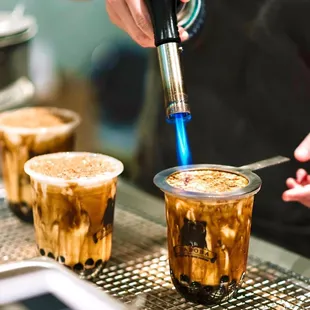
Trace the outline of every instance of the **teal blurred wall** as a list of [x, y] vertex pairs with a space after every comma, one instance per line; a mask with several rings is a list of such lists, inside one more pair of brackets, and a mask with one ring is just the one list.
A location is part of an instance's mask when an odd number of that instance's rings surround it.
[[26, 4], [26, 13], [33, 15], [38, 19], [39, 31], [35, 41], [42, 42], [52, 48], [56, 63], [59, 66], [81, 71], [87, 70], [93, 50], [99, 45], [101, 50], [108, 49], [117, 42], [128, 42], [128, 44], [133, 44], [129, 38], [121, 31], [111, 24], [105, 11], [105, 0], [78, 1], [68, 0], [0, 0], [0, 10], [12, 10], [18, 2]]
[[[91, 67], [91, 63], [95, 63], [95, 55], [101, 59], [105, 59], [106, 53], [117, 50], [119, 46], [127, 46], [139, 53], [146, 53], [143, 49], [133, 42], [126, 34], [110, 23], [105, 10], [105, 0], [76, 1], [71, 0], [0, 0], [0, 11], [8, 10], [12, 11], [17, 3], [24, 3], [26, 7], [25, 14], [33, 15], [36, 19], [38, 24], [38, 32], [31, 46], [30, 69], [31, 77], [35, 84], [37, 89], [41, 91], [45, 89], [49, 90], [50, 83], [59, 69], [65, 69], [85, 76], [89, 80]], [[98, 143], [96, 151], [102, 151], [118, 157], [124, 161], [129, 161], [136, 147], [136, 125], [131, 125], [124, 128], [120, 126], [112, 127], [101, 121], [96, 127], [96, 134], [98, 138]]]

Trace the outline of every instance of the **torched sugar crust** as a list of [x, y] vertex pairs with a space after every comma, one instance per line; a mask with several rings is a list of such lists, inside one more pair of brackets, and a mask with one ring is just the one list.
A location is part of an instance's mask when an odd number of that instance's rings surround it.
[[206, 193], [225, 193], [230, 192], [246, 187], [248, 184], [248, 180], [244, 177], [238, 174], [224, 171], [209, 169], [203, 169], [199, 170], [193, 170], [177, 172], [169, 176], [166, 181], [170, 186], [187, 191], [193, 192]]
[[90, 178], [98, 176], [108, 175], [114, 172], [118, 169], [117, 165], [104, 159], [99, 156], [79, 155], [69, 156], [63, 155], [65, 156], [59, 156], [44, 158], [38, 158], [31, 164], [30, 168], [35, 172], [41, 174], [45, 176], [59, 178], [67, 180], [83, 178]]
[[62, 116], [58, 115], [57, 112], [53, 112], [53, 111], [47, 108], [41, 107], [32, 107], [20, 109], [0, 115], [0, 126], [14, 127], [31, 128], [45, 128], [57, 126], [69, 123], [73, 119], [66, 119]]

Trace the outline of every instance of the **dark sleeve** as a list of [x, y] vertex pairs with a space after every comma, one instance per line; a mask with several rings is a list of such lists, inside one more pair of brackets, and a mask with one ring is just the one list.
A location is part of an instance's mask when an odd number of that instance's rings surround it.
[[264, 25], [268, 32], [275, 34], [279, 34], [287, 36], [297, 47], [301, 51], [306, 52], [310, 51], [310, 0], [277, 0], [275, 1], [266, 1], [260, 10], [257, 17]]
[[287, 41], [291, 43], [291, 44], [281, 47], [286, 50], [288, 46], [292, 47], [304, 61], [309, 68], [310, 66], [310, 0], [275, 0], [273, 1], [265, 1], [263, 5], [261, 5], [256, 15], [254, 22], [254, 32], [257, 30], [265, 32], [269, 36], [282, 40], [281, 37], [284, 36]]
[[298, 48], [301, 53], [306, 54], [310, 53], [310, 1], [306, 0], [292, 0], [288, 2], [287, 1], [287, 5], [283, 5], [283, 9], [284, 19], [286, 26], [286, 32], [291, 40], [294, 41]]

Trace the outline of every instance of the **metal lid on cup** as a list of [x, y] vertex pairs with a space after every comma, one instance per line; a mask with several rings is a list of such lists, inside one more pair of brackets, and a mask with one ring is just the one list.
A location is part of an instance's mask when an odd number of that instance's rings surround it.
[[13, 12], [7, 11], [0, 11], [0, 48], [2, 47], [9, 46], [17, 44], [22, 43], [29, 40], [34, 37], [37, 32], [37, 25], [36, 21], [34, 17], [29, 15], [23, 15], [23, 8], [19, 9], [18, 6]]
[[[220, 200], [237, 199], [256, 194], [260, 190], [262, 182], [259, 176], [249, 170], [240, 169], [236, 167], [220, 165], [198, 164], [196, 165], [192, 165], [176, 167], [164, 170], [155, 175], [154, 180], [154, 184], [164, 192], [178, 197], [194, 199], [201, 200]], [[237, 174], [244, 177], [248, 180], [248, 184], [244, 187], [239, 189], [228, 192], [220, 193], [215, 193], [205, 192], [207, 193], [189, 191], [182, 189], [174, 187], [168, 184], [167, 179], [170, 176], [176, 173], [190, 171], [192, 170], [214, 170]]]

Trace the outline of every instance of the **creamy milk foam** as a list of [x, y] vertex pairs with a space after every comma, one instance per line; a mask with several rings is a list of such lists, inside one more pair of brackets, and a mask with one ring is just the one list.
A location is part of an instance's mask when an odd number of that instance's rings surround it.
[[106, 156], [86, 153], [63, 153], [59, 154], [48, 155], [39, 157], [32, 161], [28, 168], [38, 175], [54, 178], [66, 180], [70, 181], [75, 180], [81, 181], [97, 177], [99, 178], [104, 176], [109, 177], [117, 172], [120, 168], [119, 163]]
[[41, 107], [28, 107], [30, 108], [25, 108], [4, 113], [0, 117], [0, 126], [4, 126], [16, 128], [23, 128], [27, 129], [34, 128], [39, 128], [52, 127], [62, 125], [70, 122], [70, 119], [66, 119], [66, 118], [56, 113], [49, 109]]

